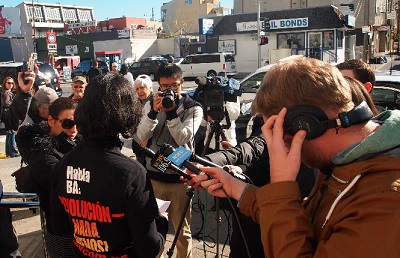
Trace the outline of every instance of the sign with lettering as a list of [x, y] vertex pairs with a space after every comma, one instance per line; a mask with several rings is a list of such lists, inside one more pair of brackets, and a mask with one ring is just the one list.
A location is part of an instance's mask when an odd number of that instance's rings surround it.
[[236, 44], [235, 40], [219, 40], [218, 43], [218, 52], [222, 53], [223, 52], [230, 52], [234, 54], [236, 54]]
[[209, 19], [203, 18], [204, 19], [199, 19], [199, 34], [206, 35], [213, 35], [213, 29], [214, 21], [213, 19]]
[[97, 26], [96, 21], [90, 21], [86, 22], [76, 23], [68, 24], [68, 29], [72, 29], [84, 27], [88, 27]]
[[297, 28], [308, 27], [309, 23], [308, 22], [308, 17], [304, 18], [300, 18], [286, 19], [274, 20], [270, 20], [270, 30], [277, 29], [284, 29]]
[[130, 30], [128, 29], [126, 30], [117, 30], [118, 36], [118, 38], [130, 38]]

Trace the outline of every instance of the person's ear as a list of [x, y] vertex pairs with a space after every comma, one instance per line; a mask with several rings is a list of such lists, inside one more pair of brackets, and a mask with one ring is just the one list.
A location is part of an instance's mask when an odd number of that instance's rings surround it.
[[48, 117], [48, 122], [49, 126], [53, 126], [57, 121], [58, 120], [54, 119], [50, 114]]
[[373, 86], [371, 82], [366, 82], [364, 85], [364, 86], [368, 93], [370, 93], [372, 90]]

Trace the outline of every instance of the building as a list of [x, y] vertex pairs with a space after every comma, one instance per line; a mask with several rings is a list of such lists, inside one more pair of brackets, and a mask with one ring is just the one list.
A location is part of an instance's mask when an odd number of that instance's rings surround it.
[[[272, 0], [259, 0], [261, 12], [266, 12], [284, 10], [332, 5], [337, 6], [344, 15], [354, 16], [355, 20], [355, 25], [354, 30], [346, 32], [347, 42], [347, 47], [350, 59], [356, 57], [354, 52], [363, 53], [363, 46], [366, 48], [370, 56], [380, 52], [384, 52], [393, 49], [391, 45], [391, 34], [398, 31], [399, 17], [398, 15], [399, 1], [389, 0], [284, 0], [280, 1]], [[258, 13], [258, 1], [252, 0], [234, 0], [234, 14]], [[364, 33], [362, 29], [364, 25]]]
[[[345, 17], [335, 6], [324, 6], [311, 8], [291, 9], [261, 13], [261, 17], [269, 17], [270, 28], [265, 32], [268, 39], [268, 44], [261, 46], [261, 65], [273, 63], [282, 58], [292, 55], [302, 55], [319, 59], [331, 63], [337, 63], [345, 61], [345, 43], [344, 34], [350, 27], [346, 23]], [[213, 18], [213, 32], [206, 37], [218, 38], [218, 52], [234, 52], [238, 71], [242, 73], [248, 73], [258, 69], [258, 57], [259, 37], [257, 34], [257, 13], [249, 13], [247, 14], [231, 15]], [[260, 27], [265, 26], [260, 21]]]
[[198, 35], [199, 31], [199, 27], [198, 22], [199, 18], [212, 15], [210, 16], [226, 15], [230, 13], [229, 8], [224, 8], [220, 6], [220, 0], [173, 0], [163, 4], [161, 8], [161, 18], [163, 30], [167, 36], [188, 35]]

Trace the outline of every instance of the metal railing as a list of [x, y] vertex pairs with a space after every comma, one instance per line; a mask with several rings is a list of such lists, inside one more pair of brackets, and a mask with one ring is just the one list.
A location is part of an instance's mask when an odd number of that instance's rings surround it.
[[291, 50], [291, 54], [294, 55], [304, 55], [302, 56], [318, 59], [328, 63], [337, 63], [338, 59], [338, 58], [337, 54], [335, 54], [333, 49], [327, 48], [292, 48]]

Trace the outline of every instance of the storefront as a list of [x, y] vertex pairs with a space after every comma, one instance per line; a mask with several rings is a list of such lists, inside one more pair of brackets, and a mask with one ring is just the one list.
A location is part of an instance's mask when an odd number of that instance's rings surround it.
[[[331, 63], [338, 63], [344, 61], [345, 57], [345, 44], [344, 34], [345, 30], [351, 26], [354, 19], [347, 19], [335, 6], [327, 6], [323, 7], [295, 9], [261, 13], [260, 27], [263, 31], [264, 25], [264, 18], [269, 19], [269, 29], [265, 31], [265, 35], [268, 39], [268, 44], [261, 46], [261, 60], [262, 65], [273, 63], [284, 57], [292, 55], [302, 55], [319, 59]], [[233, 42], [236, 53], [236, 63], [240, 72], [252, 72], [257, 68], [259, 40], [257, 33], [257, 13], [252, 14], [232, 15], [214, 19], [213, 36], [218, 36], [219, 41], [226, 41]]]

